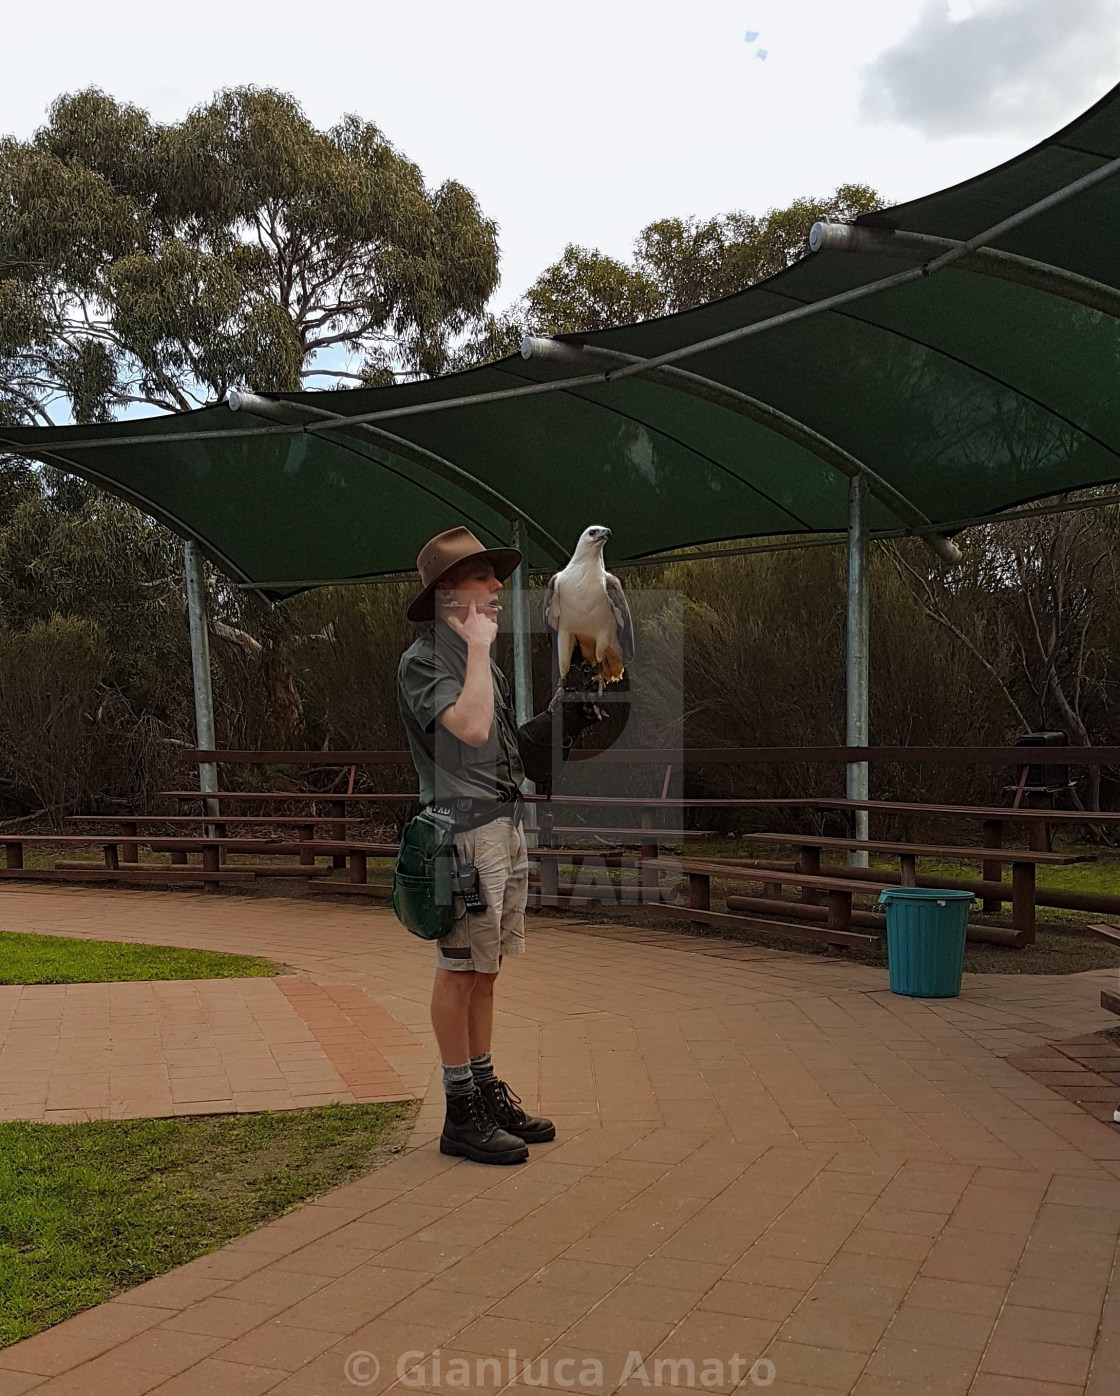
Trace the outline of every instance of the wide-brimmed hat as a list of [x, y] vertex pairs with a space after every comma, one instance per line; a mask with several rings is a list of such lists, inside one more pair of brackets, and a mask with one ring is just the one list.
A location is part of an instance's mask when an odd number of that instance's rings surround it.
[[417, 567], [423, 589], [406, 610], [408, 619], [418, 622], [434, 620], [434, 592], [446, 575], [459, 564], [469, 559], [484, 559], [490, 561], [498, 580], [506, 580], [521, 562], [521, 553], [515, 548], [487, 549], [469, 529], [460, 526], [439, 534], [427, 542], [417, 558]]

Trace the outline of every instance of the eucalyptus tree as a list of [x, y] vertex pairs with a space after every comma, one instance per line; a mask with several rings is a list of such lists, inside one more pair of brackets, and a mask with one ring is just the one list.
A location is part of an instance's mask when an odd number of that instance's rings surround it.
[[[351, 115], [325, 131], [312, 124], [292, 97], [273, 90], [244, 87], [224, 91], [177, 122], [164, 123], [93, 88], [61, 97], [31, 140], [0, 139], [0, 422], [106, 421], [135, 406], [175, 413], [221, 397], [234, 385], [274, 391], [438, 372], [445, 365], [448, 344], [485, 305], [499, 275], [496, 230], [467, 188], [452, 179], [429, 189], [419, 169], [372, 123]], [[182, 569], [170, 534], [129, 507], [70, 477], [0, 458], [0, 627], [15, 646], [34, 631], [37, 654], [57, 647], [57, 664], [41, 664], [37, 704], [50, 708], [49, 686], [68, 696], [65, 676], [74, 669], [78, 689], [93, 682], [69, 630], [53, 625], [56, 615], [87, 627], [102, 660], [89, 712], [113, 711], [131, 732], [151, 717], [163, 731], [189, 738]], [[212, 593], [219, 715], [226, 733], [237, 727], [251, 670], [260, 690], [286, 698], [270, 702], [262, 723], [299, 745], [299, 701], [285, 648], [297, 627], [284, 610], [268, 615], [219, 580]], [[0, 788], [27, 788], [0, 753]]]
[[133, 402], [175, 412], [221, 396], [233, 385], [289, 391], [317, 380], [378, 383], [396, 372], [433, 373], [445, 366], [448, 341], [482, 311], [499, 275], [496, 230], [467, 188], [452, 179], [429, 190], [419, 169], [371, 123], [350, 115], [328, 130], [315, 129], [292, 97], [274, 90], [245, 87], [224, 91], [179, 122], [164, 123], [93, 88], [59, 98], [31, 141], [0, 140], [0, 366], [5, 416], [39, 422], [70, 413], [78, 421], [107, 420]]
[[880, 196], [867, 185], [848, 182], [824, 198], [802, 198], [758, 216], [741, 210], [708, 219], [671, 217], [651, 222], [636, 235], [631, 262], [622, 261], [597, 250], [569, 244], [559, 259], [544, 270], [519, 300], [502, 314], [481, 316], [456, 355], [456, 366], [469, 366], [516, 351], [521, 335], [590, 332], [678, 312], [736, 292], [784, 269], [807, 251], [807, 233], [815, 221], [828, 218], [846, 220], [882, 207]]

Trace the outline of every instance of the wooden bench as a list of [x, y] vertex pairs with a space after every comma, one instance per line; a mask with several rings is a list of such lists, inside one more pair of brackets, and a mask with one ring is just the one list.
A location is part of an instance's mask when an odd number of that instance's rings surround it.
[[[717, 861], [686, 859], [657, 861], [657, 866], [684, 873], [688, 880], [689, 918], [709, 924], [734, 925], [733, 910], [755, 911], [763, 906], [773, 914], [805, 916], [812, 919], [823, 914], [825, 925], [804, 927], [804, 933], [839, 943], [855, 943], [837, 937], [853, 935], [853, 923], [872, 924], [874, 913], [853, 913], [852, 898], [862, 892], [875, 893], [898, 886], [896, 882], [883, 880], [874, 874], [856, 879], [846, 876], [826, 876], [772, 868], [765, 869], [737, 866]], [[711, 912], [711, 882], [715, 879], [730, 881], [747, 881], [793, 885], [813, 893], [825, 893], [827, 909], [802, 902], [774, 901], [762, 904], [752, 899], [728, 896], [728, 913]], [[998, 928], [970, 928], [970, 937], [1017, 948], [1030, 943], [1031, 935], [1023, 927], [1005, 931]], [[788, 928], [783, 923], [771, 922], [760, 928], [777, 935]], [[660, 914], [678, 914], [670, 907]], [[877, 935], [860, 939], [878, 941]], [[656, 909], [657, 903], [651, 903], [649, 909]]]
[[258, 873], [254, 870], [213, 870], [176, 866], [158, 867], [128, 866], [112, 869], [92, 865], [87, 868], [0, 868], [0, 880], [55, 881], [90, 881], [148, 885], [201, 883], [205, 891], [216, 891], [221, 884], [254, 882]]
[[178, 826], [197, 826], [219, 824], [227, 824], [251, 826], [262, 825], [330, 827], [339, 822], [350, 824], [368, 822], [361, 817], [354, 815], [229, 815], [224, 813], [214, 816], [204, 814], [194, 815], [165, 815], [155, 814], [131, 815], [126, 817], [108, 816], [76, 816], [68, 818], [69, 823], [89, 823], [126, 825], [161, 824], [172, 824]]
[[[1003, 825], [1025, 825], [1030, 832], [1049, 824], [1109, 826], [1120, 823], [1120, 811], [1043, 810], [992, 806], [974, 806], [870, 799], [858, 800], [842, 797], [799, 796], [785, 797], [695, 797], [657, 796], [643, 797], [557, 793], [550, 800], [553, 805], [621, 807], [655, 810], [701, 809], [751, 810], [804, 809], [814, 810], [829, 809], [848, 814], [863, 811], [911, 815], [916, 818], [951, 817], [976, 819], [994, 825], [993, 834], [1001, 835]], [[1002, 839], [984, 834], [983, 841], [985, 847], [1000, 847]]]
[[[303, 846], [296, 840], [260, 839], [203, 835], [181, 837], [153, 834], [131, 836], [127, 842], [123, 835], [115, 844], [106, 841], [104, 836], [84, 841], [73, 835], [75, 842], [98, 843], [106, 850], [106, 866], [136, 866], [139, 858], [127, 856], [127, 852], [142, 845], [155, 854], [170, 853], [172, 866], [186, 866], [188, 854], [204, 854], [207, 848], [217, 848], [222, 856], [230, 854], [298, 857]], [[272, 872], [308, 875], [314, 871], [310, 866], [296, 866], [291, 868], [271, 867]], [[60, 867], [75, 866], [67, 863], [55, 863]], [[120, 855], [115, 854], [118, 846], [122, 851]], [[51, 844], [60, 840], [48, 839]]]
[[348, 881], [344, 883], [334, 881], [318, 884], [312, 889], [328, 892], [350, 891], [365, 892], [372, 895], [380, 894], [383, 889], [368, 885], [368, 861], [369, 857], [396, 858], [399, 846], [395, 843], [384, 843], [356, 840], [316, 840], [301, 844], [301, 857], [309, 853], [327, 854], [337, 859], [341, 858], [348, 869]]
[[[893, 884], [885, 882], [862, 882], [855, 886], [850, 879], [783, 870], [740, 867], [718, 861], [683, 858], [679, 860], [651, 860], [657, 869], [681, 873], [686, 877], [688, 888], [688, 919], [705, 924], [728, 927], [737, 923], [748, 929], [761, 929], [771, 934], [797, 934], [837, 944], [870, 946], [881, 942], [879, 933], [853, 931], [852, 896], [880, 892]], [[713, 879], [788, 884], [825, 895], [825, 924], [794, 925], [716, 912], [711, 909], [711, 884]], [[795, 914], [801, 910], [801, 903], [781, 903], [781, 914]], [[662, 903], [663, 914], [681, 916], [681, 911]], [[657, 907], [658, 903], [649, 903], [646, 909]]]
[[[972, 891], [983, 898], [985, 913], [997, 911], [1004, 900], [1012, 903], [1012, 925], [1030, 943], [1035, 937], [1036, 865], [1060, 866], [1095, 861], [1095, 855], [1042, 852], [1020, 849], [962, 847], [955, 845], [917, 844], [897, 841], [830, 838], [822, 836], [765, 832], [740, 836], [744, 842], [775, 846], [788, 845], [799, 849], [799, 871], [810, 874], [820, 874], [822, 851], [860, 851], [897, 855], [900, 863], [899, 883], [903, 886], [941, 887]], [[982, 881], [970, 881], [940, 876], [918, 876], [916, 864], [919, 857], [979, 862], [982, 868]], [[835, 869], [834, 875], [858, 879], [876, 876], [860, 868]], [[1001, 881], [1003, 863], [1012, 865], [1012, 881], [1009, 887]]]
[[[640, 868], [641, 861], [638, 855], [585, 848], [536, 847], [528, 850], [529, 863], [538, 863], [541, 868], [541, 884], [535, 887], [530, 883], [529, 909], [558, 906], [567, 901], [558, 891], [558, 866], [562, 863], [581, 864], [585, 862], [594, 862], [610, 868]], [[322, 841], [315, 841], [316, 851], [345, 850], [350, 862], [350, 875], [346, 883], [336, 881], [322, 882], [312, 887], [315, 892], [384, 896], [387, 890], [385, 886], [368, 883], [367, 859], [373, 857], [395, 859], [398, 849], [396, 844], [358, 844], [347, 842], [326, 844]], [[623, 900], [642, 901], [637, 887], [620, 889]], [[595, 899], [577, 898], [577, 902]]]
[[[539, 882], [535, 888], [530, 884], [528, 907], [538, 909], [555, 909], [564, 906], [574, 906], [600, 900], [596, 897], [561, 892], [559, 881], [559, 868], [561, 863], [581, 867], [588, 863], [614, 869], [642, 867], [645, 859], [638, 853], [616, 852], [586, 847], [555, 847], [550, 845], [527, 849], [530, 863], [536, 862], [539, 867]], [[619, 887], [616, 891], [616, 900], [636, 901], [644, 900], [644, 891], [640, 888], [627, 889]]]
[[223, 789], [215, 792], [202, 792], [198, 790], [174, 790], [157, 792], [157, 798], [173, 799], [182, 802], [216, 799], [222, 801], [239, 801], [251, 803], [274, 801], [285, 801], [301, 803], [337, 803], [342, 805], [383, 801], [400, 802], [417, 802], [417, 791], [405, 792], [367, 792], [263, 791], [242, 791]]
[[572, 825], [568, 826], [552, 826], [551, 833], [570, 837], [582, 835], [587, 835], [621, 844], [682, 843], [687, 840], [712, 837], [715, 831], [660, 827], [642, 828], [633, 827]]
[[[314, 846], [318, 852], [343, 852], [349, 861], [349, 876], [347, 882], [327, 881], [313, 885], [311, 891], [327, 894], [345, 894], [384, 896], [387, 890], [386, 886], [368, 883], [368, 859], [376, 857], [396, 860], [398, 845], [345, 841], [329, 841], [316, 840]], [[610, 867], [638, 867], [641, 860], [634, 854], [603, 852], [595, 849], [538, 847], [528, 849], [529, 861], [540, 863], [545, 891], [546, 905], [557, 906], [555, 889], [549, 894], [548, 888], [555, 884], [557, 866], [562, 862], [580, 863], [586, 860], [600, 862]], [[529, 904], [532, 908], [542, 905], [540, 889], [530, 889]], [[546, 869], [551, 869], [552, 877], [547, 874]]]
[[[1107, 828], [1120, 823], [1120, 811], [1035, 810], [894, 801], [805, 796], [792, 797], [706, 798], [664, 796], [636, 800], [631, 796], [586, 795], [558, 795], [552, 803], [576, 807], [633, 808], [640, 805], [650, 819], [658, 812], [689, 810], [835, 810], [850, 816], [861, 810], [925, 818], [956, 817], [973, 819], [982, 822], [982, 848], [991, 854], [981, 869], [982, 881], [938, 880], [947, 887], [973, 891], [984, 899], [986, 912], [995, 912], [1005, 895], [1000, 882], [1003, 863], [1011, 861], [1003, 847], [1004, 826], [1026, 828], [1030, 853], [1051, 853], [1050, 825], [1068, 827], [1080, 824]], [[1120, 916], [1120, 895], [1045, 887], [1034, 891], [1034, 905]], [[853, 838], [843, 842], [845, 847], [858, 847], [860, 842]], [[1055, 855], [1058, 859], [1074, 855]]]
[[639, 845], [642, 895], [654, 896], [657, 892], [657, 873], [653, 870], [645, 871], [645, 867], [659, 856], [661, 844], [682, 844], [691, 839], [711, 837], [713, 830], [690, 830], [658, 826], [643, 812], [642, 827], [594, 826], [549, 826], [545, 832], [549, 844], [553, 834], [570, 838], [574, 835], [590, 835], [600, 838], [606, 846], [633, 844]]
[[[220, 868], [217, 849], [203, 855], [203, 868], [194, 868], [178, 865], [144, 867], [137, 861], [122, 866], [118, 851], [121, 839], [107, 839], [103, 836], [63, 835], [23, 835], [15, 838], [4, 835], [5, 862], [0, 871], [0, 878], [9, 879], [74, 881], [79, 880], [139, 882], [203, 882], [204, 890], [216, 891], [221, 883], [250, 882], [257, 876], [254, 869], [225, 870]], [[101, 846], [105, 863], [100, 866], [57, 865], [53, 868], [29, 868], [25, 866], [24, 851], [26, 846]]]
[[[96, 881], [139, 874], [154, 880], [171, 876], [202, 882], [211, 891], [221, 882], [250, 880], [259, 876], [298, 876], [310, 879], [326, 877], [330, 869], [316, 866], [315, 857], [340, 858], [349, 869], [349, 884], [332, 883], [332, 887], [366, 885], [368, 857], [395, 857], [398, 845], [356, 840], [328, 840], [311, 837], [297, 840], [255, 839], [221, 836], [179, 837], [130, 831], [127, 835], [29, 835], [4, 840], [7, 867], [0, 869], [0, 876], [54, 879], [58, 874], [96, 874]], [[56, 864], [54, 869], [25, 869], [23, 857], [23, 845], [102, 847], [105, 861], [102, 867], [87, 863]], [[240, 869], [221, 868], [220, 854], [227, 853], [297, 856], [299, 862], [289, 867], [271, 865]], [[119, 850], [126, 842], [129, 847], [143, 845], [155, 853], [169, 853], [173, 861], [167, 869], [120, 859]], [[203, 868], [188, 868], [186, 861], [189, 853], [201, 853]]]
[[[983, 825], [982, 840], [986, 848], [1001, 848], [1004, 826], [1025, 826], [1028, 832], [1028, 844], [1032, 851], [1050, 851], [1052, 826], [1079, 825], [1107, 827], [1120, 823], [1120, 811], [1045, 810], [991, 806], [976, 806], [869, 799], [860, 800], [838, 797], [797, 797], [789, 800], [779, 799], [753, 802], [759, 805], [835, 810], [849, 815], [862, 811], [908, 815], [923, 819], [933, 817], [967, 818], [980, 821]], [[1032, 759], [1045, 748], [1032, 749]], [[1120, 911], [1120, 899], [1113, 898], [1117, 905]], [[1063, 756], [1070, 749], [1061, 748]]]
[[[1120, 992], [1109, 990], [1102, 990], [1100, 996], [1101, 1007], [1116, 1015], [1120, 1016]], [[1106, 924], [1092, 924], [1089, 929], [1116, 945], [1120, 945], [1120, 927]]]
[[[319, 884], [314, 890], [326, 893], [340, 892], [375, 895], [383, 895], [385, 888], [368, 883], [368, 858], [396, 859], [398, 844], [353, 841], [315, 840], [312, 848], [319, 853], [342, 853], [348, 858], [349, 876], [346, 883], [332, 882]], [[604, 852], [597, 849], [538, 847], [527, 850], [529, 859], [551, 869], [554, 874], [561, 861], [577, 864], [587, 861], [599, 862], [611, 867], [640, 867], [640, 859], [634, 854]], [[545, 882], [551, 881], [546, 875]]]
[[[326, 828], [335, 839], [345, 839], [348, 833], [348, 825], [360, 821], [358, 816], [333, 813], [329, 816], [301, 815], [284, 816], [262, 815], [224, 815], [212, 817], [205, 815], [163, 815], [147, 814], [124, 817], [112, 816], [74, 816], [67, 822], [109, 824], [122, 827], [121, 841], [125, 861], [135, 862], [137, 843], [147, 841], [139, 833], [141, 825], [158, 825], [179, 828], [189, 827], [202, 829], [207, 844], [216, 840], [222, 845], [228, 827], [264, 827], [296, 828], [301, 843], [313, 840], [317, 828]], [[312, 866], [315, 858], [296, 846], [290, 851], [300, 853], [303, 866]], [[335, 867], [345, 866], [345, 859], [335, 855]], [[251, 847], [228, 851], [251, 852]]]
[[[5, 866], [0, 869], [0, 877], [54, 880], [75, 880], [79, 875], [96, 874], [95, 880], [166, 880], [202, 881], [206, 890], [215, 891], [221, 883], [250, 881], [260, 874], [268, 876], [296, 875], [310, 877], [325, 876], [327, 869], [309, 865], [253, 867], [232, 869], [221, 867], [222, 852], [303, 855], [304, 845], [292, 842], [213, 837], [182, 838], [137, 834], [126, 836], [49, 834], [2, 837], [5, 848]], [[24, 858], [25, 846], [59, 848], [101, 847], [104, 861], [100, 866], [86, 861], [56, 860], [53, 868], [26, 868]], [[137, 856], [140, 844], [157, 853], [170, 853], [171, 863], [166, 866], [140, 864]], [[187, 857], [190, 852], [201, 854], [202, 868], [188, 866]], [[121, 856], [122, 850], [137, 850], [131, 859]]]
[[[852, 930], [852, 896], [877, 890], [865, 884], [854, 886], [850, 880], [823, 876], [809, 877], [799, 872], [739, 867], [712, 860], [645, 858], [626, 853], [606, 854], [584, 849], [540, 848], [529, 850], [529, 857], [541, 864], [540, 885], [529, 904], [539, 909], [570, 909], [602, 900], [639, 903], [645, 911], [725, 928], [753, 929], [791, 938], [808, 938], [846, 945], [871, 946], [878, 945], [881, 934]], [[732, 880], [777, 881], [812, 887], [827, 896], [827, 910], [821, 909], [827, 924], [800, 925], [712, 911], [709, 886], [713, 877]], [[558, 864], [589, 861], [613, 868], [631, 867], [641, 869], [642, 881], [638, 887], [618, 887], [612, 884], [610, 897], [582, 894], [572, 888], [560, 889], [558, 881]], [[661, 872], [684, 873], [688, 881], [688, 898], [686, 911], [646, 879]], [[784, 903], [779, 910], [783, 914], [799, 911], [800, 903]]]
[[[541, 842], [575, 839], [577, 830], [551, 823], [560, 807], [636, 812], [642, 829], [607, 828], [597, 819], [592, 836], [637, 844], [648, 868], [641, 880], [643, 893], [655, 891], [662, 845], [702, 836], [704, 831], [680, 829], [679, 812], [686, 810], [830, 809], [850, 815], [859, 810], [927, 817], [979, 818], [984, 824], [980, 851], [996, 855], [982, 862], [982, 881], [964, 884], [985, 893], [989, 908], [998, 907], [1007, 896], [1001, 880], [1003, 862], [1012, 861], [1012, 906], [1015, 910], [1015, 860], [1002, 856], [1003, 827], [1022, 823], [1029, 833], [1032, 853], [1048, 852], [1051, 826], [1075, 823], [1105, 825], [1120, 821], [1120, 813], [1014, 809], [814, 797], [774, 798], [680, 798], [668, 795], [672, 769], [687, 766], [726, 767], [821, 761], [844, 764], [855, 761], [1007, 764], [1017, 769], [1027, 762], [1049, 762], [1047, 749], [826, 748], [686, 749], [659, 751], [573, 751], [573, 764], [587, 760], [609, 764], [657, 766], [658, 796], [580, 794], [526, 797], [541, 810]], [[335, 791], [220, 790], [212, 794], [196, 789], [163, 792], [166, 796], [206, 808], [203, 802], [216, 798], [243, 810], [278, 802], [307, 814], [168, 817], [192, 822], [162, 828], [193, 828], [213, 838], [257, 823], [278, 830], [290, 825], [299, 832], [301, 867], [312, 868], [316, 852], [304, 847], [325, 824], [329, 838], [318, 842], [341, 845], [330, 856], [335, 869], [348, 864], [349, 833], [358, 809], [416, 801], [415, 791], [354, 792], [356, 766], [411, 768], [409, 752], [267, 751], [199, 751], [185, 754], [192, 765], [282, 765], [307, 768], [350, 767], [348, 788]], [[1035, 889], [1035, 903], [1106, 912], [1120, 912], [1120, 897]], [[576, 850], [559, 849], [556, 857], [536, 853], [543, 880], [556, 873], [560, 859], [575, 860]], [[802, 886], [802, 908], [808, 917], [821, 908], [823, 889]], [[1091, 764], [1111, 763], [1110, 749], [1094, 749], [1084, 759]], [[1077, 764], [1074, 750], [1066, 747], [1053, 757], [1063, 764]], [[902, 881], [910, 879], [906, 859], [899, 852]], [[853, 875], [867, 870], [845, 869], [837, 874], [870, 883]], [[672, 827], [656, 827], [668, 814]], [[654, 904], [665, 906], [660, 891]], [[913, 865], [913, 879], [922, 881]]]
[[[1120, 1016], [1120, 992], [1109, 990], [1102, 990], [1100, 996], [1100, 1005], [1107, 1011]], [[1092, 924], [1089, 929], [1108, 940], [1114, 944], [1120, 945], [1120, 927], [1112, 925], [1100, 924]]]
[[[271, 823], [290, 818], [301, 827], [300, 839], [303, 843], [315, 834], [312, 825], [327, 821], [332, 841], [345, 844], [350, 832], [347, 825], [359, 817], [346, 814], [348, 804], [416, 803], [416, 792], [354, 792], [354, 785], [358, 766], [396, 766], [412, 770], [412, 759], [409, 751], [265, 751], [196, 749], [184, 753], [184, 761], [196, 767], [279, 765], [321, 770], [332, 767], [348, 773], [347, 791], [219, 790], [208, 793], [199, 789], [160, 792], [161, 797], [183, 802], [202, 803], [204, 810], [213, 802], [219, 807], [232, 801], [250, 805], [280, 802], [305, 806], [312, 814], [317, 806], [325, 805], [331, 816], [325, 821], [297, 816], [270, 816], [254, 820], [247, 816], [237, 816], [248, 823]], [[347, 853], [336, 851], [331, 855], [333, 867], [339, 869], [347, 865]], [[301, 865], [310, 866], [314, 861], [314, 854], [303, 848], [300, 854]], [[227, 815], [222, 822], [215, 818], [207, 822], [213, 825], [233, 822]]]
[[152, 835], [139, 838], [154, 853], [169, 853], [173, 866], [185, 866], [190, 853], [199, 853], [206, 864], [209, 850], [217, 850], [217, 866], [225, 866], [226, 854], [253, 855], [268, 857], [295, 857], [298, 861], [293, 864], [256, 864], [250, 869], [256, 876], [313, 878], [326, 876], [330, 869], [316, 865], [314, 853], [300, 840], [258, 839], [230, 836], [171, 837]]
[[[790, 885], [825, 896], [828, 924], [831, 930], [846, 931], [851, 928], [852, 895], [872, 894], [896, 885], [886, 880], [875, 878], [856, 883], [850, 878], [822, 873], [808, 873], [796, 870], [739, 866], [721, 861], [684, 858], [679, 860], [654, 859], [658, 869], [678, 870], [687, 876], [689, 887], [689, 907], [695, 909], [705, 909], [705, 902], [710, 908], [710, 887], [713, 879], [758, 882], [768, 885]], [[803, 904], [790, 902], [786, 905], [791, 913], [797, 912]]]

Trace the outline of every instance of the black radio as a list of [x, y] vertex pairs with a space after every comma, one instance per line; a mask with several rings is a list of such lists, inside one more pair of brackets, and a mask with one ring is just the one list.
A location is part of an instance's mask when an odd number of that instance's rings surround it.
[[487, 903], [477, 867], [473, 863], [462, 861], [456, 852], [454, 859], [454, 870], [452, 878], [452, 886], [455, 893], [462, 897], [465, 909], [469, 913], [476, 914], [486, 910]]

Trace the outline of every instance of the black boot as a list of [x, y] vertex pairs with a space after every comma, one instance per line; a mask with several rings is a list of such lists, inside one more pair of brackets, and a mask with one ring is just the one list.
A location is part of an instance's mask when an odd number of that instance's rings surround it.
[[495, 1078], [478, 1083], [478, 1087], [492, 1116], [501, 1129], [528, 1143], [548, 1142], [555, 1138], [555, 1127], [552, 1121], [543, 1118], [530, 1116], [521, 1107], [520, 1098], [502, 1081]]
[[479, 1092], [476, 1088], [469, 1094], [446, 1097], [447, 1114], [440, 1141], [440, 1153], [464, 1157], [481, 1163], [514, 1164], [528, 1160], [528, 1150], [524, 1142], [498, 1125]]

